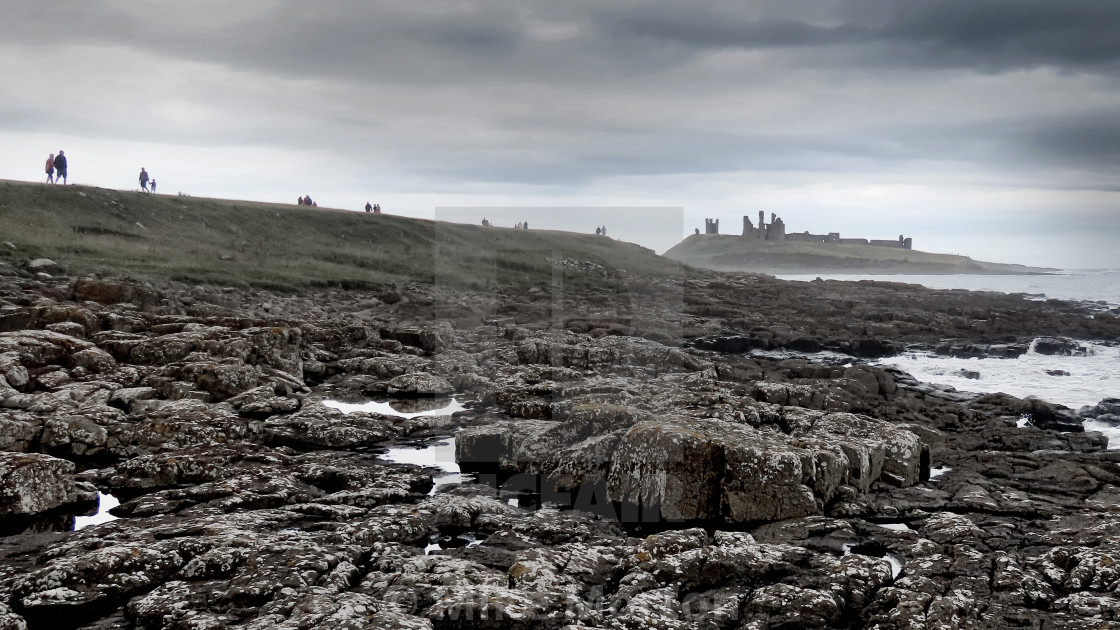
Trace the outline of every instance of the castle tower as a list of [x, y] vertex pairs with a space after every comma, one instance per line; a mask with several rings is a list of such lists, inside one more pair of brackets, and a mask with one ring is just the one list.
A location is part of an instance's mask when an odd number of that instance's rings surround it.
[[785, 228], [784, 221], [775, 215], [767, 231], [767, 240], [774, 241], [785, 241]]
[[759, 213], [759, 224], [758, 222], [759, 237], [760, 241], [765, 239], [765, 212], [760, 210]]

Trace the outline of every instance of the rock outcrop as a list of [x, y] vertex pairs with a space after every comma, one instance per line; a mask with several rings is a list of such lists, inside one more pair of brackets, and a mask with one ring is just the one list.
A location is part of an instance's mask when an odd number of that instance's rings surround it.
[[[613, 628], [1107, 628], [1120, 618], [1112, 559], [1120, 552], [1120, 456], [1080, 421], [1120, 418], [1116, 398], [1076, 412], [1040, 400], [957, 392], [863, 363], [905, 348], [974, 356], [1015, 355], [1054, 337], [1073, 354], [1084, 340], [1117, 341], [1120, 323], [1100, 308], [968, 292], [937, 292], [888, 283], [786, 283], [760, 276], [709, 276], [683, 281], [636, 281], [629, 296], [579, 289], [558, 300], [541, 291], [468, 292], [418, 285], [291, 295], [98, 278], [67, 279], [52, 271], [7, 270], [0, 284], [0, 628]], [[339, 410], [324, 401], [358, 402], [372, 395], [404, 401], [418, 415]], [[71, 532], [75, 515], [93, 510], [97, 491], [120, 499], [111, 521]], [[443, 443], [453, 435], [455, 456], [439, 448], [383, 454]], [[406, 452], [421, 464], [393, 463]]]

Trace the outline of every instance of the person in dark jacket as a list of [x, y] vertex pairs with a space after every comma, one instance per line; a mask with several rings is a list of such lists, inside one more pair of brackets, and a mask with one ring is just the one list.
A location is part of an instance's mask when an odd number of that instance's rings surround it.
[[139, 176], [139, 182], [142, 190], [148, 191], [148, 187], [149, 175], [146, 171], [144, 167], [142, 167]]
[[371, 203], [367, 201], [365, 205], [365, 212], [367, 213], [371, 213], [373, 209], [373, 207]]
[[56, 173], [56, 184], [60, 179], [65, 185], [67, 182], [67, 159], [61, 149], [54, 159], [54, 166]]

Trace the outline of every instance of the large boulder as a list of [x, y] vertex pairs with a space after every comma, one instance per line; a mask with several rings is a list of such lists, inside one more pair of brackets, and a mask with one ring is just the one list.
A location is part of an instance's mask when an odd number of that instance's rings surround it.
[[72, 355], [85, 350], [98, 350], [94, 344], [65, 334], [44, 330], [19, 330], [21, 331], [0, 333], [0, 358], [0, 366], [11, 366], [16, 358], [23, 367], [28, 368], [50, 365], [70, 366], [72, 362]]
[[574, 429], [570, 422], [536, 421], [505, 422], [464, 429], [457, 437], [457, 459], [464, 468], [545, 475], [564, 489], [580, 489], [605, 485], [605, 499], [623, 505], [622, 518], [712, 520], [737, 523], [778, 520], [820, 514], [829, 502], [846, 493], [867, 492], [876, 480], [903, 487], [918, 483], [928, 465], [928, 447], [912, 432], [859, 415], [784, 408], [783, 428], [706, 418], [670, 418], [629, 421], [624, 414], [591, 435]]
[[31, 515], [76, 502], [80, 497], [74, 479], [75, 465], [69, 461], [42, 454], [0, 452], [0, 516]]

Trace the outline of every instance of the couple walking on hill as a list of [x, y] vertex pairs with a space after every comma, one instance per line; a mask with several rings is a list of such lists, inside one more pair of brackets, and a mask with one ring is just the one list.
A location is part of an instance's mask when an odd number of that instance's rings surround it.
[[45, 170], [47, 177], [47, 183], [55, 183], [61, 180], [65, 185], [67, 182], [67, 160], [62, 150], [59, 150], [58, 155], [50, 154], [46, 162]]
[[146, 191], [154, 193], [156, 190], [157, 182], [153, 179], [150, 180], [150, 190], [149, 187], [149, 176], [144, 167], [142, 167], [139, 176], [139, 181], [141, 188]]

